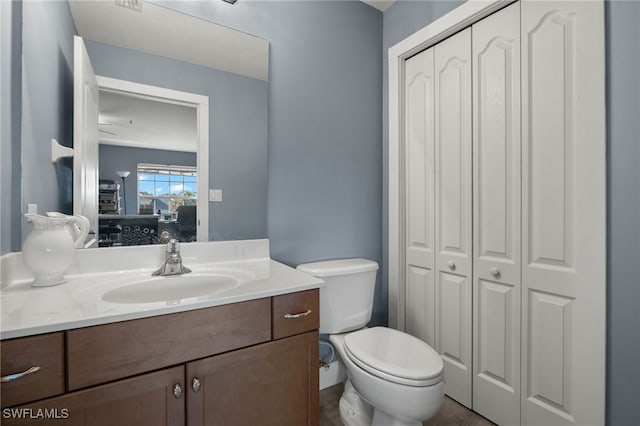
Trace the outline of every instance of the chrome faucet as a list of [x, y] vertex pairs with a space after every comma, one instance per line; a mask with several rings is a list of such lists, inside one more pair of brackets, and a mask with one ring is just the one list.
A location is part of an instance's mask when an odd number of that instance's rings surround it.
[[189, 268], [184, 267], [180, 253], [180, 248], [179, 243], [174, 239], [170, 239], [166, 246], [166, 256], [163, 265], [157, 270], [152, 273], [152, 276], [160, 276], [177, 275], [192, 272]]

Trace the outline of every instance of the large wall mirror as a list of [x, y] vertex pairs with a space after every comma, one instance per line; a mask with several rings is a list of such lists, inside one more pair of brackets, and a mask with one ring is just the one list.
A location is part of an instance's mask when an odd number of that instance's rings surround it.
[[[61, 131], [48, 131], [46, 138], [58, 137], [65, 146], [73, 145], [75, 165], [66, 173], [55, 163], [56, 180], [48, 178], [47, 147], [41, 135], [22, 134], [22, 204], [37, 203], [41, 212], [56, 210], [91, 216], [95, 242], [91, 247], [110, 246], [157, 243], [163, 229], [183, 241], [231, 240], [266, 237], [269, 45], [266, 40], [149, 2], [122, 2], [141, 5], [141, 10], [124, 7], [112, 1], [70, 1], [66, 2], [23, 2], [23, 128], [39, 130], [37, 122], [54, 121]], [[77, 52], [71, 64], [65, 49], [75, 36], [82, 38], [88, 62], [96, 78], [96, 117], [78, 134], [77, 125], [86, 118], [86, 111], [50, 110], [38, 111], [28, 87], [43, 84], [42, 91], [52, 92], [53, 103], [64, 105], [75, 96], [68, 80], [77, 77]], [[59, 64], [60, 73], [54, 73], [42, 64], [48, 56]], [[23, 221], [23, 238], [32, 228]], [[54, 90], [44, 86], [43, 81], [49, 81]], [[90, 129], [97, 137], [85, 136]], [[73, 132], [73, 144], [66, 136]]]

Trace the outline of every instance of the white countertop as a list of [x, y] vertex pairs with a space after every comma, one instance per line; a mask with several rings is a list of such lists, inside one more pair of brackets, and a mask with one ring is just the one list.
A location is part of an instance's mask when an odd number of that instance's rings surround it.
[[[92, 260], [87, 257], [100, 256], [102, 249], [91, 249], [93, 254], [86, 250], [79, 256], [85, 264], [83, 273], [77, 273], [81, 268], [71, 268], [64, 284], [50, 287], [32, 287], [30, 277], [17, 272], [10, 283], [5, 282], [0, 293], [0, 340], [147, 317], [215, 306], [306, 290], [321, 287], [324, 281], [270, 259], [264, 252], [264, 240], [254, 240], [248, 243], [192, 243], [183, 257], [184, 264], [193, 270], [193, 274], [222, 271], [238, 278], [239, 284], [211, 295], [184, 298], [146, 303], [114, 303], [105, 301], [102, 296], [110, 290], [119, 288], [137, 277], [148, 277], [159, 265], [149, 267], [149, 262], [141, 262], [147, 267], [109, 272], [104, 266], [96, 266], [94, 271], [87, 271]], [[154, 251], [153, 262], [159, 247], [144, 249], [138, 248], [110, 253], [102, 252], [104, 257], [130, 256], [133, 250], [139, 255], [144, 255], [146, 251]], [[224, 259], [216, 262], [214, 257], [222, 248], [233, 247], [234, 253], [229, 256], [217, 256]], [[193, 253], [207, 248], [207, 255]]]

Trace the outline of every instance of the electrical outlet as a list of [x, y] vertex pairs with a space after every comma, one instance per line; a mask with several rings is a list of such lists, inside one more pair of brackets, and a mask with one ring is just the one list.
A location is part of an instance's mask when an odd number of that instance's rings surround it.
[[37, 214], [38, 210], [38, 208], [37, 204], [33, 204], [29, 203], [28, 205], [27, 203], [27, 213], [32, 214]]
[[209, 201], [215, 202], [219, 202], [222, 201], [222, 190], [220, 189], [210, 189], [209, 194]]

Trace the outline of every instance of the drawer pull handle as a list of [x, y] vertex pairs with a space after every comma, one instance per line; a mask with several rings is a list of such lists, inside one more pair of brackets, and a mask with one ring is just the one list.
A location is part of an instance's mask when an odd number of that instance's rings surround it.
[[294, 314], [290, 314], [288, 313], [284, 315], [284, 318], [287, 319], [295, 319], [305, 317], [311, 314], [312, 310], [310, 309], [305, 312]]
[[0, 382], [3, 383], [11, 382], [19, 379], [30, 374], [35, 373], [41, 370], [43, 368], [39, 366], [34, 366], [22, 372], [14, 374], [7, 375], [0, 378]]

